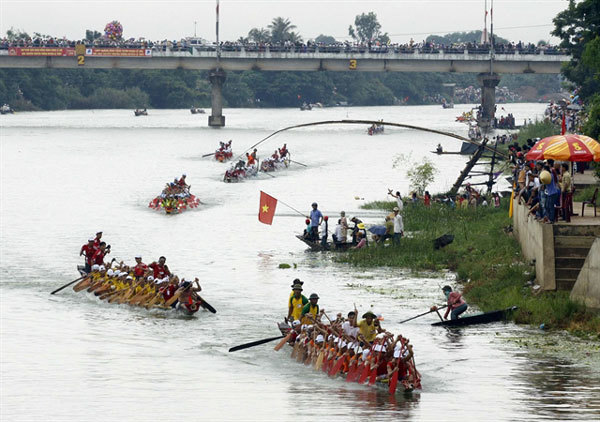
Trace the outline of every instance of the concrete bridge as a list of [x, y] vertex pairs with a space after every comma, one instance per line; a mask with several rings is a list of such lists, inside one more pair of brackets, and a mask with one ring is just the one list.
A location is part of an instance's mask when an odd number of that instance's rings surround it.
[[562, 54], [545, 54], [543, 50], [527, 53], [516, 51], [492, 55], [488, 52], [430, 50], [426, 52], [418, 49], [375, 51], [371, 50], [330, 52], [326, 51], [271, 51], [268, 47], [261, 51], [248, 51], [243, 48], [233, 51], [215, 51], [193, 48], [177, 51], [169, 50], [112, 48], [110, 52], [102, 49], [64, 48], [61, 55], [44, 55], [45, 48], [39, 48], [26, 54], [17, 49], [0, 50], [0, 68], [82, 68], [105, 69], [171, 69], [210, 70], [209, 78], [212, 85], [212, 113], [209, 119], [209, 126], [220, 127], [225, 125], [225, 119], [222, 113], [222, 87], [226, 78], [226, 71], [256, 70], [261, 71], [334, 71], [385, 72], [441, 72], [476, 73], [482, 89], [482, 125], [487, 127], [494, 116], [495, 100], [495, 89], [502, 74], [559, 74], [562, 63], [570, 61], [570, 56]]

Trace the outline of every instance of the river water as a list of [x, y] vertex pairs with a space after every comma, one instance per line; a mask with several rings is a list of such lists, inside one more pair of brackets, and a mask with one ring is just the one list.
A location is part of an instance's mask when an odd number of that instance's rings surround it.
[[[453, 120], [470, 106], [460, 105], [449, 111], [436, 106], [317, 109], [312, 111], [284, 110], [225, 110], [228, 127], [218, 130], [206, 128], [207, 115], [191, 115], [188, 110], [150, 110], [148, 117], [135, 117], [127, 110], [22, 113], [1, 117], [1, 287], [1, 420], [69, 420], [286, 420], [324, 417], [328, 420], [485, 420], [598, 419], [600, 415], [600, 371], [584, 359], [541, 352], [513, 339], [528, 339], [576, 342], [573, 338], [503, 323], [452, 331], [430, 326], [436, 320], [430, 315], [399, 326], [401, 320], [425, 311], [434, 303], [443, 303], [438, 284], [454, 282], [451, 274], [416, 277], [404, 271], [387, 269], [359, 270], [332, 262], [330, 255], [309, 253], [293, 235], [302, 231], [305, 219], [280, 203], [272, 227], [257, 222], [260, 189], [306, 213], [315, 200], [324, 213], [336, 219], [341, 209], [368, 222], [382, 221], [383, 212], [360, 210], [365, 201], [385, 199], [388, 187], [406, 193], [410, 190], [402, 169], [391, 166], [395, 155], [411, 153], [414, 160], [429, 156], [440, 171], [430, 191], [449, 189], [466, 160], [463, 156], [429, 154], [440, 141], [446, 150], [458, 150], [461, 143], [451, 138], [389, 127], [383, 135], [366, 136], [366, 127], [346, 125], [322, 126], [284, 132], [259, 146], [259, 156], [265, 156], [286, 141], [295, 161], [306, 164], [237, 184], [224, 184], [221, 178], [227, 166], [200, 155], [213, 151], [220, 140], [233, 139], [234, 153], [239, 153], [279, 128], [310, 121], [344, 119], [375, 119], [424, 126], [466, 135], [466, 127]], [[360, 312], [374, 306], [384, 317], [383, 327], [410, 338], [415, 348], [417, 366], [423, 377], [423, 390], [408, 397], [391, 397], [384, 391], [331, 379], [287, 358], [288, 351], [274, 352], [270, 344], [230, 354], [226, 351], [233, 345], [277, 335], [276, 323], [284, 317], [291, 281], [297, 277], [305, 281], [305, 293], [317, 292], [328, 313], [349, 312], [355, 303]], [[205, 299], [219, 311], [214, 315], [203, 311], [190, 318], [103, 303], [68, 288], [51, 297], [48, 292], [77, 277], [78, 251], [87, 238], [100, 229], [112, 247], [112, 256], [130, 262], [137, 253], [148, 263], [165, 254], [171, 270], [183, 277], [200, 277]], [[194, 193], [206, 204], [176, 216], [167, 216], [146, 207], [168, 181], [185, 173]], [[539, 103], [504, 106], [520, 121], [540, 115], [545, 107]], [[280, 262], [292, 265], [291, 269], [278, 269]]]

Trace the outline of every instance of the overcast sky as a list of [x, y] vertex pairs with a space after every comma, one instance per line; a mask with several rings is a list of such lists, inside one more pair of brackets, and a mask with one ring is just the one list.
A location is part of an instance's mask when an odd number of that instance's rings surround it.
[[[412, 37], [416, 42], [424, 39], [427, 34], [444, 34], [450, 32], [483, 29], [485, 0], [384, 0], [220, 0], [220, 40], [236, 40], [254, 27], [266, 27], [274, 17], [280, 16], [290, 19], [305, 40], [314, 38], [320, 34], [331, 35], [339, 39], [348, 39], [348, 26], [354, 23], [355, 15], [372, 11], [376, 13], [383, 31], [389, 34], [393, 42], [407, 42]], [[215, 0], [111, 0], [97, 1], [75, 0], [0, 0], [0, 32], [2, 36], [12, 27], [31, 33], [37, 32], [70, 39], [82, 39], [87, 28], [102, 31], [107, 22], [118, 19], [124, 27], [124, 38], [143, 37], [151, 40], [178, 39], [194, 35], [195, 20], [197, 36], [213, 41], [215, 37]], [[495, 0], [494, 5], [494, 33], [516, 42], [520, 40], [531, 42], [542, 40], [559, 41], [550, 37], [553, 17], [568, 6], [568, 0]], [[492, 3], [488, 0], [488, 10]]]

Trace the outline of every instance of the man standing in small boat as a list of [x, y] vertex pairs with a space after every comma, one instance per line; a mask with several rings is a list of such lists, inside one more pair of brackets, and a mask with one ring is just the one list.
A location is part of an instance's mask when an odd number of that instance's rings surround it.
[[453, 292], [451, 286], [445, 285], [442, 290], [447, 299], [447, 308], [444, 317], [447, 321], [448, 314], [451, 313], [451, 320], [455, 320], [458, 319], [459, 315], [466, 311], [468, 307], [467, 303], [463, 299], [461, 294], [457, 292]]
[[323, 216], [320, 210], [318, 210], [318, 205], [315, 201], [312, 204], [312, 209], [309, 216], [311, 224], [311, 240], [316, 241], [318, 238], [318, 228], [323, 220]]

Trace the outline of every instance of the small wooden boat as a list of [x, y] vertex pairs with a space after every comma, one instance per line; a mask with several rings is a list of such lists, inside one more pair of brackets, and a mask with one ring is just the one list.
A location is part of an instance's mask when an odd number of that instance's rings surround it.
[[315, 241], [305, 238], [301, 235], [296, 235], [297, 238], [310, 247], [311, 251], [336, 251], [341, 252], [346, 251], [354, 245], [351, 243], [335, 243], [327, 241], [323, 243], [321, 240]]
[[462, 155], [462, 153], [460, 152], [441, 151], [440, 151], [429, 151], [432, 153], [439, 155]]
[[192, 107], [190, 110], [191, 114], [205, 114], [205, 111], [203, 109], [197, 108]]
[[442, 107], [445, 109], [452, 109], [454, 108], [454, 104], [452, 103], [442, 103]]
[[494, 322], [502, 321], [506, 320], [509, 313], [519, 308], [515, 306], [508, 308], [503, 310], [499, 310], [468, 316], [454, 320], [441, 321], [431, 324], [433, 326], [447, 326], [451, 327], [472, 325], [489, 323]]
[[134, 115], [137, 116], [147, 116], [148, 114], [146, 109], [140, 110], [141, 109], [137, 109], [135, 110], [134, 111]]

